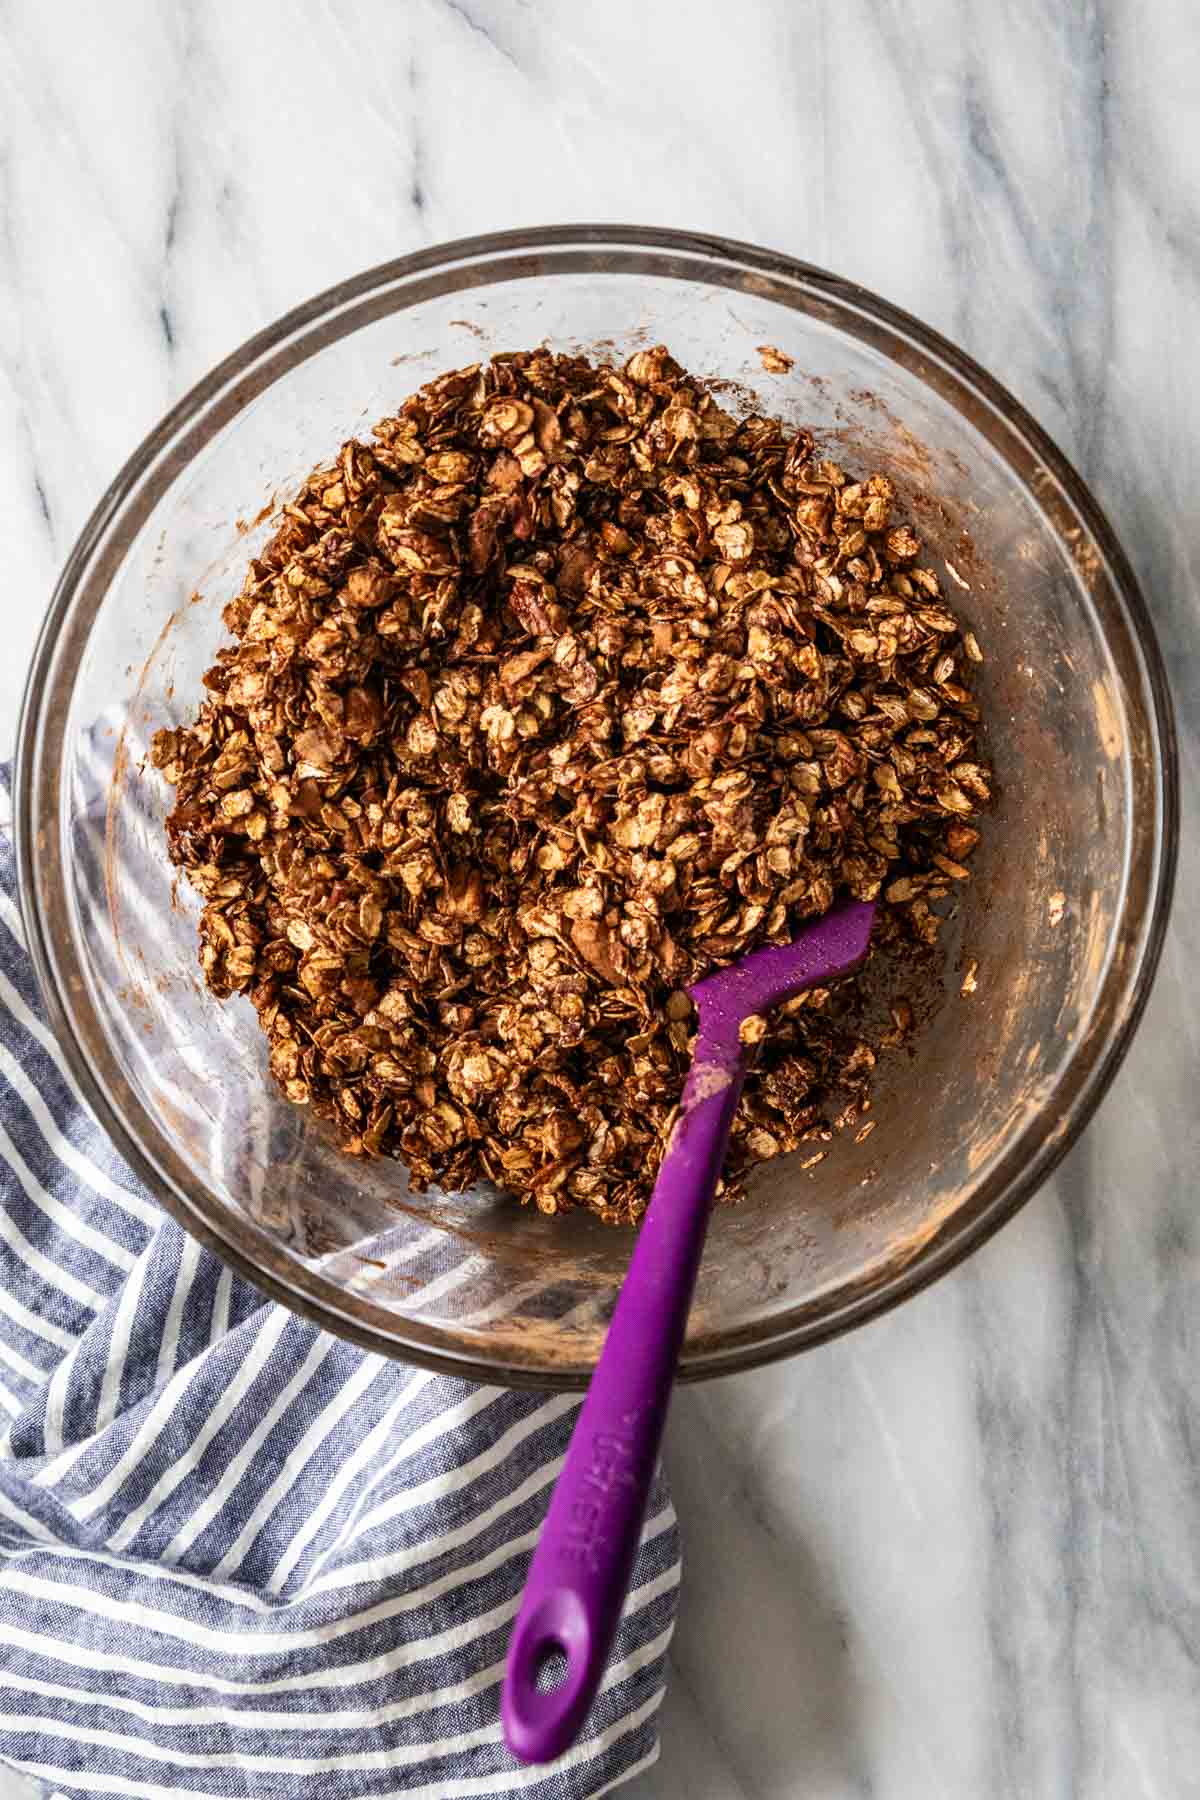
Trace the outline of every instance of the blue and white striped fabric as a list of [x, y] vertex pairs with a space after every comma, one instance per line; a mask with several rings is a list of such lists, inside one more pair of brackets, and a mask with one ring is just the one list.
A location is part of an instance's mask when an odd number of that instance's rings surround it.
[[651, 1762], [680, 1569], [674, 1515], [663, 1490], [653, 1502], [614, 1661], [581, 1743], [551, 1771], [521, 1770], [505, 1751], [498, 1722], [498, 1680], [524, 1573], [575, 1414], [573, 1401], [480, 1387], [414, 1370], [345, 1345], [261, 1298], [158, 1212], [79, 1101], [42, 1015], [15, 903], [7, 773], [0, 770], [0, 1756], [65, 1797], [179, 1796], [341, 1800], [353, 1796], [520, 1796], [558, 1800], [602, 1794]]

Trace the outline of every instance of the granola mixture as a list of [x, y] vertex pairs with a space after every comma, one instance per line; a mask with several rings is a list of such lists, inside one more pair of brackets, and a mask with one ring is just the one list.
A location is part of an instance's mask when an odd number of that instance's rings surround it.
[[[203, 896], [200, 963], [215, 995], [248, 994], [269, 1041], [271, 1071], [287, 1097], [335, 1124], [348, 1152], [399, 1156], [416, 1185], [461, 1189], [486, 1179], [551, 1213], [583, 1205], [614, 1221], [635, 1218], [646, 1204], [682, 1087], [693, 1023], [686, 985], [767, 940], [783, 941], [842, 894], [882, 898], [876, 944], [927, 946], [979, 836], [970, 820], [990, 799], [966, 672], [981, 651], [948, 606], [884, 475], [856, 479], [817, 452], [810, 436], [764, 416], [734, 417], [659, 347], [614, 368], [537, 349], [441, 376], [310, 477], [223, 615], [234, 641], [219, 651], [195, 724], [156, 734], [152, 761], [177, 791], [167, 826], [172, 857]], [[727, 1188], [753, 1163], [829, 1138], [833, 1126], [862, 1126], [877, 1050], [902, 1040], [912, 1020], [902, 999], [882, 1040], [849, 1030], [837, 996], [820, 989], [788, 1004], [760, 1044], [733, 1132]]]

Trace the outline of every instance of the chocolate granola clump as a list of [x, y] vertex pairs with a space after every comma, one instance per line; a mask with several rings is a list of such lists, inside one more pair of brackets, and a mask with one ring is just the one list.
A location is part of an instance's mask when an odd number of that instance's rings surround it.
[[[288, 1098], [334, 1123], [348, 1152], [399, 1156], [416, 1184], [463, 1189], [485, 1178], [551, 1212], [584, 1205], [611, 1219], [636, 1218], [647, 1200], [682, 1086], [693, 1023], [686, 985], [766, 941], [785, 941], [842, 894], [882, 900], [878, 941], [931, 944], [941, 901], [965, 877], [990, 779], [975, 750], [978, 711], [965, 678], [980, 649], [949, 608], [884, 475], [854, 480], [800, 432], [764, 416], [734, 417], [659, 347], [612, 368], [542, 350], [505, 356], [435, 379], [306, 482], [223, 615], [234, 642], [219, 651], [195, 724], [156, 735], [152, 759], [177, 791], [167, 826], [173, 856], [202, 896], [201, 965], [215, 995], [248, 994], [269, 1042], [271, 1072]], [[861, 1117], [878, 1045], [843, 1029], [821, 990], [792, 1002], [760, 1041], [732, 1137], [730, 1175]], [[908, 1026], [900, 1001], [892, 1040]]]

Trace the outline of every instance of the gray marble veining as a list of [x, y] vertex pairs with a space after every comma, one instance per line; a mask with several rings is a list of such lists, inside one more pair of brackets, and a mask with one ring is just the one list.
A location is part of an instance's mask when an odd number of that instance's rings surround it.
[[1187, 984], [1200, 956], [1196, 783], [1200, 722], [1200, 10], [1183, 0], [790, 0], [565, 6], [549, 0], [258, 0], [56, 8], [20, 0], [0, 10], [0, 541], [3, 547], [0, 755], [9, 753], [22, 670], [57, 568], [105, 482], [165, 407], [224, 353], [284, 309], [354, 269], [436, 240], [494, 227], [595, 217], [697, 227], [768, 243], [863, 281], [956, 338], [1019, 395], [1093, 483], [1146, 587], [1176, 688], [1186, 791], [1180, 898], [1158, 985], [1129, 1061], [1084, 1139], [1039, 1197], [968, 1265], [898, 1312], [800, 1361], [679, 1394], [668, 1448], [688, 1560], [659, 1765], [627, 1791], [646, 1800], [1169, 1800], [1200, 1793], [1200, 1228], [1195, 1201], [1200, 1031]]

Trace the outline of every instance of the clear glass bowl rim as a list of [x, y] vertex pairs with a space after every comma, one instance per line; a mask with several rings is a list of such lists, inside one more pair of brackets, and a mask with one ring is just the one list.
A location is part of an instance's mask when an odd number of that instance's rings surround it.
[[437, 284], [473, 289], [500, 275], [554, 276], [555, 268], [603, 272], [617, 257], [699, 280], [764, 279], [782, 304], [790, 286], [802, 311], [818, 307], [842, 330], [876, 346], [934, 386], [988, 438], [1027, 494], [1036, 471], [1040, 512], [1055, 507], [1097, 554], [1091, 597], [1128, 694], [1144, 697], [1146, 732], [1156, 748], [1151, 816], [1135, 813], [1121, 934], [1130, 953], [1111, 957], [1091, 1019], [1046, 1108], [1015, 1140], [973, 1196], [970, 1220], [937, 1236], [920, 1257], [816, 1318], [782, 1314], [708, 1340], [699, 1355], [685, 1352], [679, 1373], [684, 1380], [729, 1373], [795, 1353], [878, 1315], [929, 1284], [976, 1249], [1035, 1192], [1082, 1131], [1119, 1067], [1147, 1001], [1165, 935], [1174, 883], [1179, 831], [1178, 757], [1169, 687], [1148, 608], [1115, 533], [1085, 483], [1020, 403], [970, 357], [919, 320], [851, 281], [774, 251], [708, 234], [597, 222], [492, 233], [445, 243], [370, 268], [313, 297], [246, 341], [191, 389], [136, 449], [95, 507], [62, 570], [35, 649], [20, 714], [14, 789], [14, 824], [20, 901], [27, 942], [54, 1032], [77, 1085], [121, 1153], [168, 1212], [261, 1291], [327, 1330], [374, 1351], [473, 1380], [548, 1388], [585, 1386], [586, 1374], [510, 1366], [454, 1345], [450, 1332], [422, 1325], [342, 1290], [299, 1263], [175, 1163], [157, 1127], [126, 1088], [123, 1108], [113, 1099], [115, 1058], [106, 1072], [88, 1051], [78, 1014], [90, 1004], [66, 910], [45, 907], [37, 867], [59, 830], [53, 769], [62, 742], [71, 681], [102, 597], [103, 573], [188, 460], [277, 377], [375, 316], [397, 312]]

